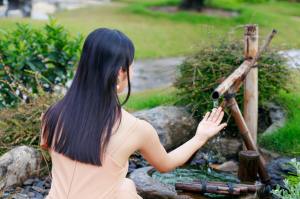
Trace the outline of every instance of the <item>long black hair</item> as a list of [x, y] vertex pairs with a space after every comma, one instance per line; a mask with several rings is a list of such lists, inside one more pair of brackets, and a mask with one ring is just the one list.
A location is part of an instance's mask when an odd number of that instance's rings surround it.
[[42, 133], [43, 138], [46, 142], [47, 147], [52, 147], [55, 151], [63, 154], [74, 160], [95, 165], [102, 166], [102, 158], [115, 124], [119, 124], [121, 116], [121, 104], [118, 97], [116, 88], [117, 84], [118, 73], [120, 69], [127, 72], [128, 86], [128, 92], [124, 104], [128, 99], [131, 92], [129, 74], [129, 67], [132, 63], [134, 58], [134, 46], [131, 40], [123, 33], [118, 30], [105, 28], [99, 28], [89, 34], [84, 43], [81, 55], [75, 75], [71, 85], [64, 97], [48, 108], [42, 119], [42, 126], [44, 126]]

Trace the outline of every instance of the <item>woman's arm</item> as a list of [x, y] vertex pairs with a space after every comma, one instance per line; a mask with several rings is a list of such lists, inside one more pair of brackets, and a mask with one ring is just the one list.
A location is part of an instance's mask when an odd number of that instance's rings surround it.
[[220, 124], [224, 115], [221, 107], [217, 109], [213, 109], [211, 113], [208, 112], [203, 119], [199, 124], [195, 135], [189, 140], [177, 148], [167, 153], [164, 147], [160, 142], [158, 135], [156, 131], [151, 124], [145, 121], [144, 120], [140, 128], [142, 137], [140, 149], [139, 149], [143, 157], [153, 166], [160, 172], [168, 172], [185, 163], [199, 148], [205, 144], [207, 140], [216, 134], [227, 125], [224, 123]]

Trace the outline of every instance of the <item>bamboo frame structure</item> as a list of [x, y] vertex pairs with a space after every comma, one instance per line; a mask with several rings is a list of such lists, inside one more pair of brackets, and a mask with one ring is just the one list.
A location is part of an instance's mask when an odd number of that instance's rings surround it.
[[[245, 148], [249, 150], [255, 150], [259, 154], [258, 149], [256, 145], [257, 123], [257, 113], [258, 109], [257, 104], [258, 97], [257, 86], [258, 82], [257, 73], [257, 69], [254, 69], [260, 56], [266, 49], [277, 32], [276, 30], [272, 30], [265, 43], [258, 53], [258, 29], [256, 25], [246, 25], [245, 28], [245, 36], [244, 40], [245, 42], [245, 47], [244, 51], [245, 61], [232, 73], [216, 88], [212, 94], [212, 98], [215, 100], [219, 98], [224, 95], [225, 99], [224, 105], [229, 108], [236, 124], [237, 124], [240, 133], [244, 142]], [[243, 116], [234, 97], [243, 83], [244, 81], [246, 88], [244, 92], [244, 109], [247, 111], [244, 113], [245, 119]], [[267, 184], [271, 180], [265, 168], [265, 162], [262, 156], [260, 154], [258, 164], [258, 172], [262, 182]], [[251, 127], [250, 131], [249, 125]]]
[[[216, 88], [212, 94], [213, 100], [217, 100], [224, 95], [224, 100], [220, 106], [229, 108], [232, 116], [238, 128], [246, 149], [256, 152], [258, 156], [256, 160], [258, 165], [258, 173], [262, 183], [266, 184], [270, 184], [270, 178], [265, 167], [265, 161], [263, 157], [259, 155], [259, 151], [256, 145], [257, 124], [258, 116], [257, 118], [258, 106], [258, 93], [257, 89], [258, 83], [258, 72], [256, 66], [257, 62], [261, 55], [266, 49], [277, 32], [276, 30], [273, 30], [267, 38], [264, 44], [260, 50], [258, 50], [258, 29], [257, 25], [246, 25], [245, 28], [244, 40], [245, 42], [244, 55], [245, 61], [232, 73]], [[244, 184], [232, 184], [230, 185], [223, 182], [212, 182], [214, 181], [207, 182], [196, 181], [192, 182], [178, 182], [174, 185], [176, 190], [182, 190], [199, 193], [212, 193], [230, 195], [240, 195], [249, 193], [253, 193], [260, 189], [263, 185], [263, 184], [256, 185]], [[244, 118], [235, 99], [235, 95], [243, 84], [243, 82], [245, 87], [244, 94]], [[257, 173], [255, 171], [252, 175], [256, 175], [253, 178], [257, 177]]]

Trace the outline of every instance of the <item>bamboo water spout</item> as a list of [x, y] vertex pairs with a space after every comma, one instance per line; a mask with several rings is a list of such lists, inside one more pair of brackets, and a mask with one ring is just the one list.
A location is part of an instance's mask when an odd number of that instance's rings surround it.
[[251, 63], [251, 61], [247, 60], [246, 60], [232, 73], [216, 88], [212, 94], [212, 98], [215, 100], [220, 98], [225, 93], [235, 84], [237, 84], [241, 83], [247, 74], [247, 73], [252, 66]]

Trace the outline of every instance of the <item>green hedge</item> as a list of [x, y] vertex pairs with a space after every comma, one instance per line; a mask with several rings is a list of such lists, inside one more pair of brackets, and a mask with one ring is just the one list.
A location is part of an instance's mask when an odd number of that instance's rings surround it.
[[[0, 30], [0, 88], [0, 108], [12, 106], [16, 104], [20, 99], [24, 99], [24, 95], [35, 94], [39, 93], [39, 84], [46, 91], [52, 91], [54, 85], [65, 85], [68, 79], [73, 78], [73, 68], [79, 58], [82, 36], [80, 35], [74, 37], [62, 26], [58, 24], [53, 18], [42, 28], [34, 28], [28, 24], [18, 23], [16, 27], [10, 31]], [[27, 93], [23, 90], [29, 90], [30, 93]]]

